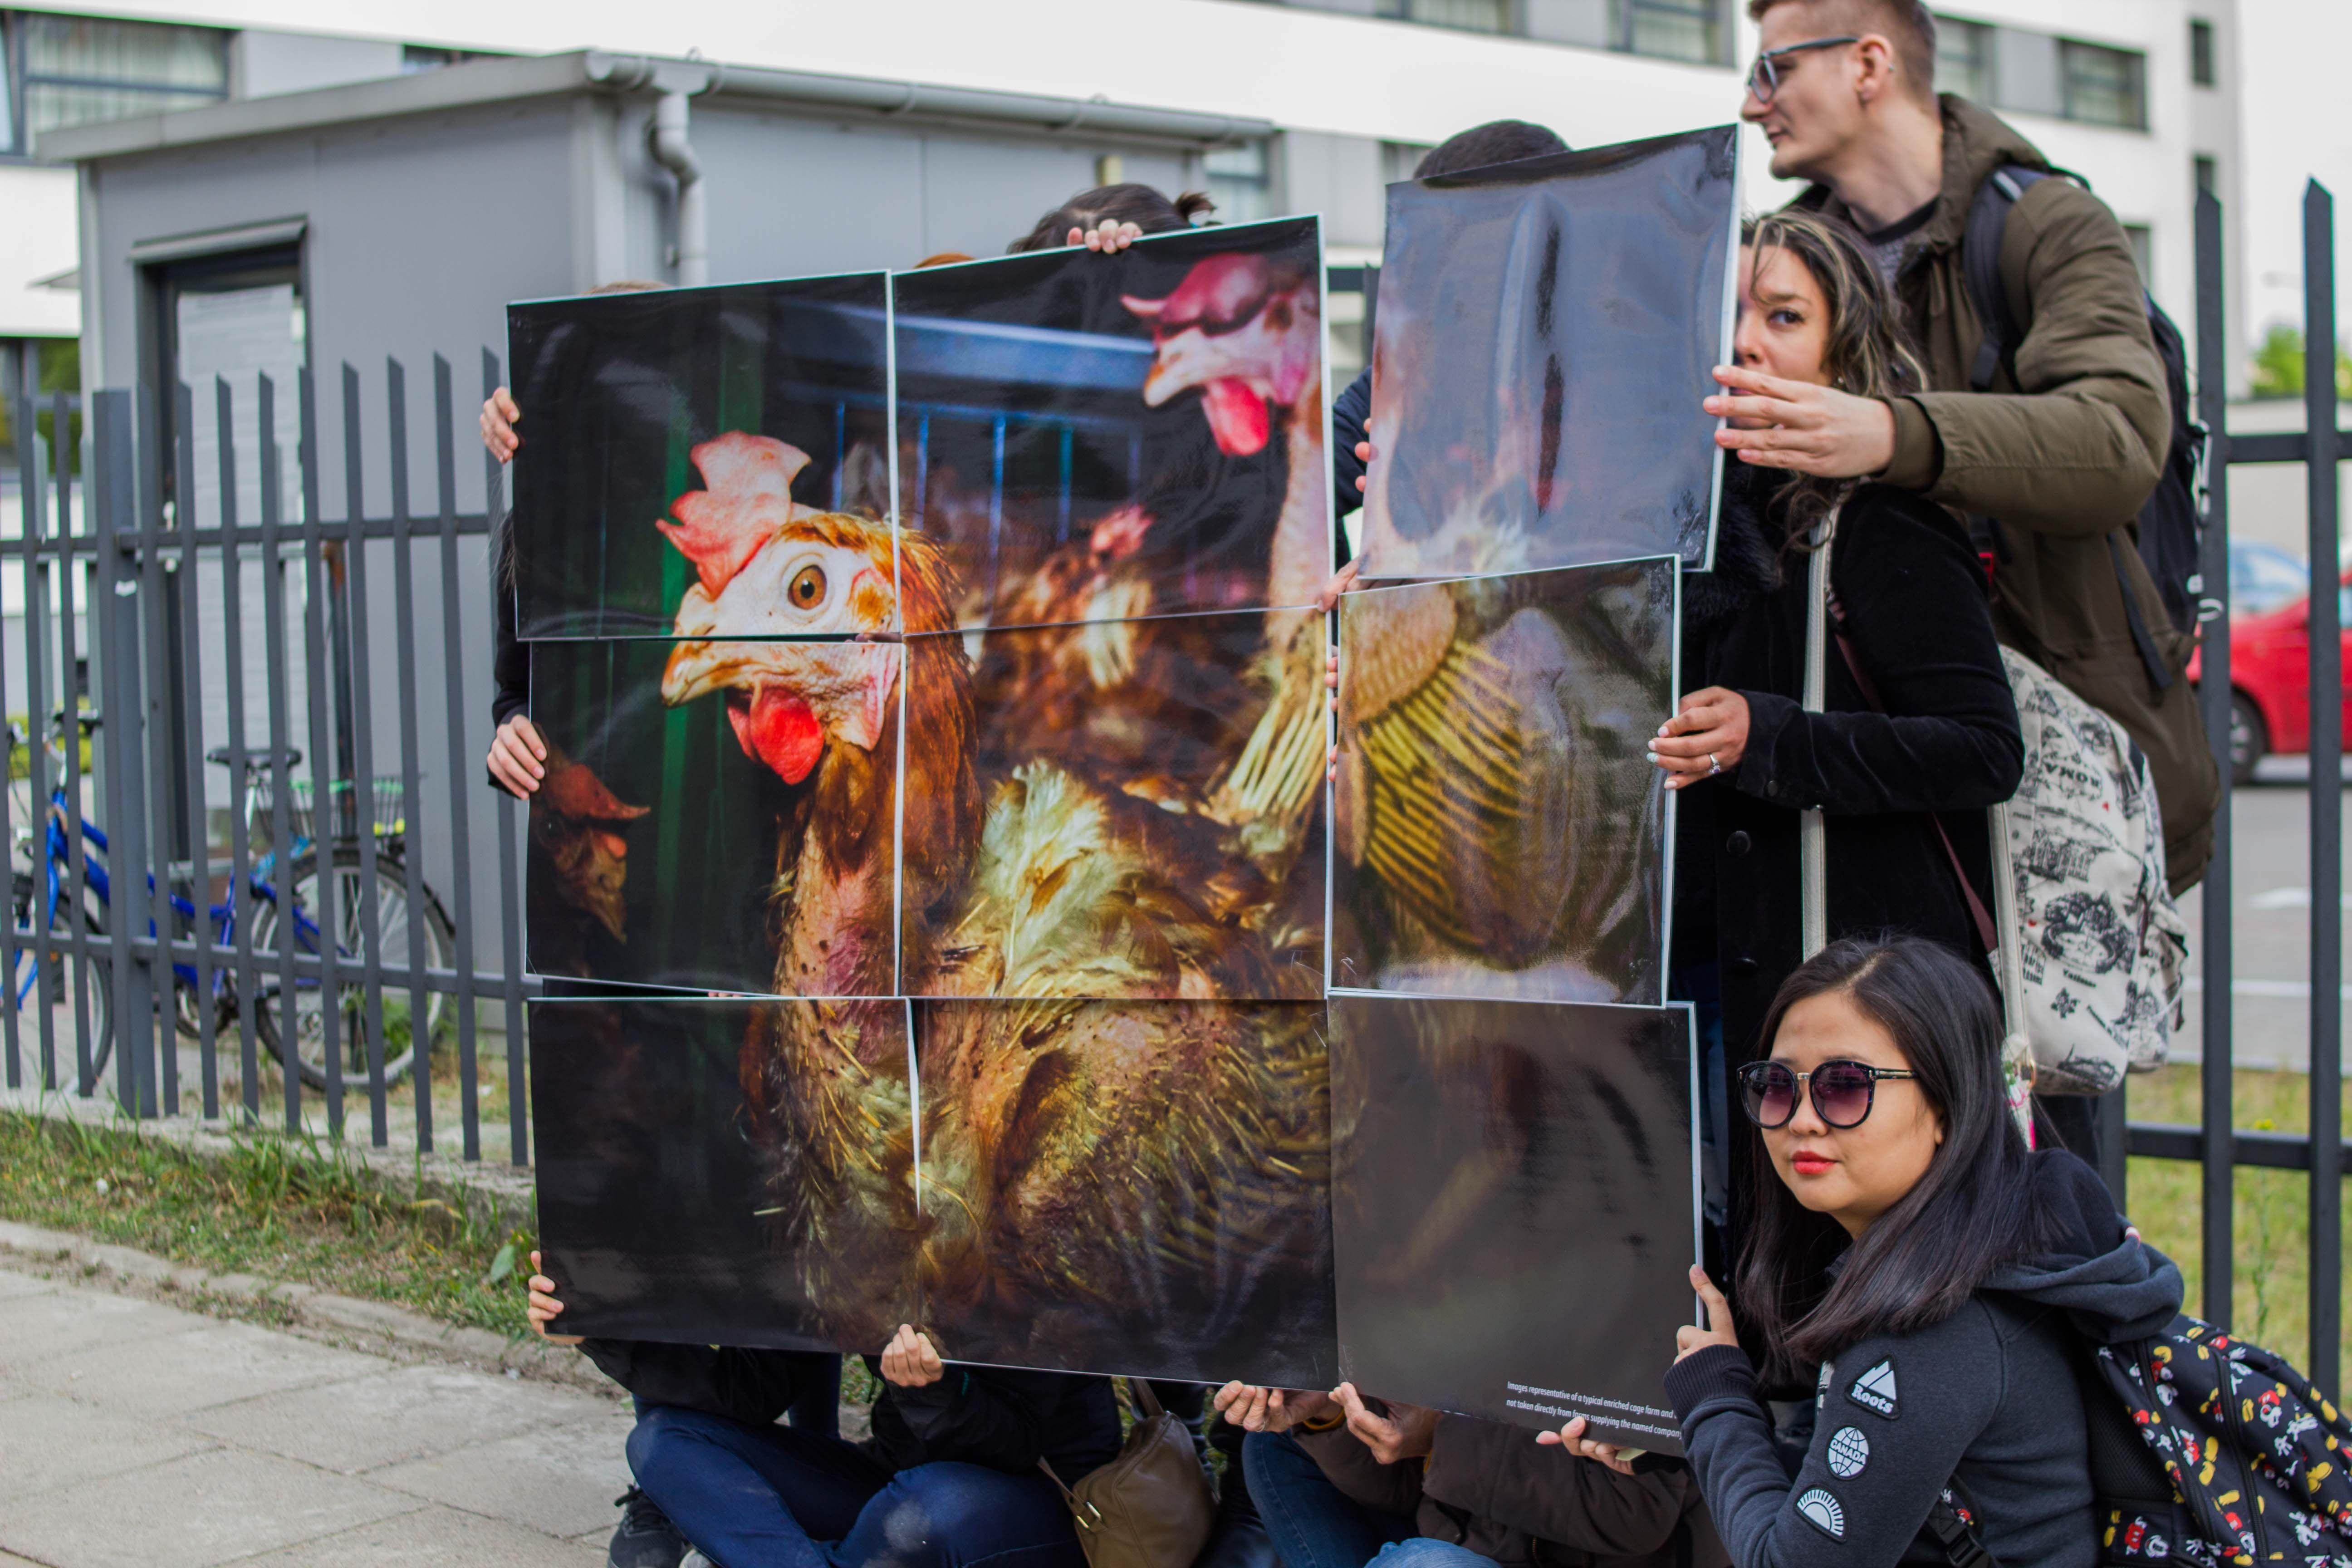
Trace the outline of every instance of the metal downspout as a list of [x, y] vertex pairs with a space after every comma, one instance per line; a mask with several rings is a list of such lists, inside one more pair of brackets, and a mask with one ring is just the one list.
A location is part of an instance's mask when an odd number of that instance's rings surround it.
[[679, 287], [699, 287], [709, 282], [707, 208], [701, 168], [688, 139], [690, 94], [684, 90], [667, 90], [659, 96], [649, 137], [649, 148], [653, 160], [674, 175], [677, 189], [675, 257], [677, 281]]

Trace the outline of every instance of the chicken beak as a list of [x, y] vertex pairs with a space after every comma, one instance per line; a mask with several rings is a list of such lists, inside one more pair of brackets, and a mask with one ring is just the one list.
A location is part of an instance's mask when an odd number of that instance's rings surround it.
[[788, 783], [798, 784], [814, 768], [828, 740], [872, 751], [887, 730], [903, 649], [896, 643], [699, 642], [684, 643], [674, 650], [665, 669], [661, 690], [665, 703], [675, 707], [716, 691], [741, 694], [740, 702], [730, 700], [729, 716], [746, 753], [767, 764]]

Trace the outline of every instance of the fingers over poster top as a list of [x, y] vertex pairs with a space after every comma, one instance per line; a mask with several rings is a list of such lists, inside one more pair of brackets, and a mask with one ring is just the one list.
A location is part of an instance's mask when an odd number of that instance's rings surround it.
[[1722, 455], [1711, 437], [1719, 422], [1700, 406], [1731, 350], [1734, 243], [1738, 208], [1738, 127], [1727, 126], [1391, 184], [1373, 347], [1370, 439], [1375, 452], [1361, 525], [1368, 578], [1423, 578], [1540, 568], [1672, 552], [1696, 570], [1709, 566]]
[[548, 778], [530, 802], [526, 917], [530, 964], [535, 973], [606, 982], [794, 996], [873, 996], [896, 994], [899, 675], [910, 649], [901, 643], [619, 640], [541, 642], [531, 647], [532, 715], [550, 750]]
[[1668, 795], [1645, 745], [1674, 710], [1679, 580], [1675, 560], [1662, 559], [1362, 590], [1340, 599], [1339, 741], [1334, 794], [1330, 984], [1337, 988], [1584, 1002], [1663, 1003], [1668, 919]]
[[704, 636], [803, 637], [897, 627], [890, 540], [892, 452], [888, 373], [888, 275], [877, 272], [710, 288], [619, 292], [509, 306], [509, 352], [521, 444], [513, 460], [511, 580], [520, 638]]
[[1322, 259], [1318, 219], [1293, 218], [1150, 237], [1112, 255], [1071, 247], [894, 276], [900, 506], [906, 523], [942, 547], [953, 592], [946, 620], [925, 624], [910, 604], [907, 629], [1109, 620], [1189, 611], [1309, 605], [1332, 560]]
[[[1312, 1000], [1323, 992], [1325, 883], [1323, 778], [1328, 731], [1321, 613], [1288, 610], [1180, 616], [909, 637], [907, 770], [941, 785], [907, 793], [901, 983], [909, 995]], [[910, 563], [928, 547], [909, 534]]]
[[923, 1289], [929, 1321], [953, 1359], [1048, 1369], [1326, 1389], [1335, 1377], [1328, 1156], [1328, 1060], [1321, 1003], [932, 1001], [915, 1005], [922, 1084]]
[[1698, 1256], [1695, 1039], [1689, 1009], [1334, 994], [1331, 999], [1334, 1238], [1341, 1376], [1387, 1399], [1541, 1429], [1583, 1415], [1601, 1440], [1679, 1454], [1679, 1430], [1661, 1384], [1693, 1304], [1687, 1271]]
[[541, 1000], [530, 1003], [539, 1205], [544, 1266], [566, 1308], [555, 1331], [691, 1343], [878, 1351], [897, 1323], [920, 1321], [915, 1264], [918, 1232], [913, 1171], [916, 1106], [907, 1004], [895, 1000], [607, 998]]

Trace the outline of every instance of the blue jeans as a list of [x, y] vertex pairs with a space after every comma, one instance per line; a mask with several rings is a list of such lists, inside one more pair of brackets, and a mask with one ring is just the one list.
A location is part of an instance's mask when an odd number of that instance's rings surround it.
[[1373, 1561], [1381, 1568], [1493, 1568], [1493, 1561], [1463, 1546], [1432, 1538], [1421, 1537], [1383, 1546]]
[[898, 1471], [845, 1442], [773, 1425], [760, 1426], [672, 1406], [644, 1409], [625, 1445], [637, 1483], [688, 1540], [722, 1568], [859, 1568], [883, 1562], [903, 1568], [1087, 1568], [1065, 1505], [1043, 1475], [1018, 1476], [965, 1463], [938, 1462]]
[[1377, 1556], [1386, 1565], [1390, 1555], [1408, 1546], [1444, 1545], [1417, 1540], [1418, 1529], [1413, 1518], [1370, 1510], [1349, 1498], [1329, 1481], [1310, 1454], [1288, 1433], [1247, 1435], [1243, 1445], [1244, 1468], [1250, 1496], [1260, 1511], [1283, 1568], [1363, 1568]]

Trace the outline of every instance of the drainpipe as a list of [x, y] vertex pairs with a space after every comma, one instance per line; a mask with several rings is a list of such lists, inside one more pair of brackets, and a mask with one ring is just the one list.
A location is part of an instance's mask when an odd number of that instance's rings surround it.
[[709, 283], [707, 212], [700, 164], [688, 140], [689, 94], [683, 90], [667, 90], [659, 97], [648, 142], [653, 160], [673, 174], [677, 188], [677, 219], [675, 250], [677, 282], [681, 287], [698, 287]]

